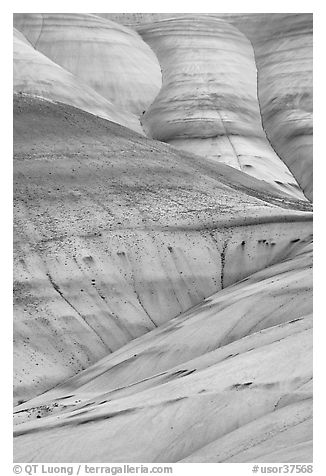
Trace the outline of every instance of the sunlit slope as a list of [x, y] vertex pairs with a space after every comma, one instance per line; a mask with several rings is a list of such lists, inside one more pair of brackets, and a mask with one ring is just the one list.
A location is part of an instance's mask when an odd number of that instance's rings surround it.
[[138, 118], [130, 112], [121, 110], [84, 83], [75, 76], [67, 71], [33, 48], [20, 32], [14, 29], [13, 62], [13, 88], [14, 92], [28, 94], [51, 100], [65, 103], [79, 108], [83, 110], [101, 117], [123, 125], [136, 131], [142, 133], [142, 130]]
[[53, 390], [16, 408], [15, 445], [15, 461], [104, 462], [108, 460], [115, 462], [292, 462], [296, 463], [312, 461], [312, 335], [311, 331], [312, 289], [312, 260], [311, 245], [307, 244], [290, 259], [267, 268], [232, 286], [217, 293], [188, 312], [129, 344]]
[[[311, 200], [313, 195], [312, 166], [312, 129], [313, 125], [312, 112], [313, 107], [312, 100], [313, 19], [313, 15], [309, 13], [274, 14], [266, 13], [251, 14], [235, 13], [233, 14], [205, 14], [206, 18], [221, 19], [237, 28], [252, 44], [257, 72], [257, 91], [263, 126], [268, 139], [276, 152], [289, 168], [307, 197]], [[181, 14], [173, 13], [128, 13], [120, 14], [109, 13], [107, 14], [97, 14], [123, 24], [145, 34], [144, 38], [150, 38], [146, 30], [153, 31], [151, 23], [174, 18], [199, 16], [197, 14], [185, 13]], [[212, 69], [218, 71], [219, 83], [230, 67], [230, 62], [226, 67], [221, 68], [217, 65]], [[238, 78], [239, 83], [245, 84], [246, 78], [240, 71]], [[184, 42], [192, 40], [185, 35]], [[230, 51], [230, 59], [234, 56], [234, 52]], [[156, 29], [160, 28], [158, 23]]]
[[15, 176], [14, 180], [15, 216], [15, 368], [16, 382], [15, 401], [24, 401], [59, 383], [135, 338], [162, 324], [200, 302], [206, 297], [256, 271], [290, 256], [311, 238], [311, 217], [306, 202], [298, 202], [285, 195], [279, 195], [265, 182], [257, 180], [222, 164], [210, 164], [204, 159], [175, 150], [167, 145], [144, 138], [127, 129], [70, 107], [17, 95], [14, 105]]
[[14, 18], [14, 26], [22, 32], [35, 48], [63, 68], [72, 73], [102, 96], [117, 106], [138, 116], [152, 103], [161, 86], [161, 71], [157, 58], [150, 48], [135, 31], [113, 22], [87, 13], [15, 13]]
[[[307, 246], [292, 258], [264, 269], [237, 283], [211, 296], [195, 307], [164, 325], [135, 340], [114, 353], [106, 357], [80, 374], [52, 390], [21, 405], [16, 408], [15, 417], [18, 423], [32, 419], [38, 415], [45, 416], [51, 414], [97, 404], [105, 400], [114, 400], [140, 392], [151, 387], [156, 387], [165, 383], [176, 375], [183, 375], [210, 366], [213, 362], [220, 361], [251, 349], [253, 339], [257, 340], [256, 333], [260, 333], [260, 339], [263, 343], [266, 335], [260, 331], [279, 325], [280, 332], [284, 332], [283, 324], [301, 319], [312, 313], [312, 257], [311, 244]], [[284, 326], [291, 332], [292, 326]]]
[[[101, 401], [97, 400], [89, 388], [89, 401], [80, 403], [78, 391], [68, 399], [66, 412], [17, 425], [15, 431], [15, 461], [42, 461], [81, 462], [91, 461], [175, 462], [183, 460], [220, 462], [227, 461], [274, 461], [273, 456], [281, 451], [279, 462], [288, 462], [295, 449], [296, 462], [311, 462], [312, 415], [311, 394], [312, 388], [311, 319], [307, 316], [254, 333], [246, 337], [184, 364], [180, 370], [176, 368], [162, 375], [156, 385], [139, 390], [130, 388], [120, 389], [121, 397], [112, 400], [110, 394], [103, 395]], [[78, 407], [68, 408], [73, 396]], [[56, 405], [64, 405], [64, 400], [57, 399]]]
[[149, 136], [169, 143], [179, 148], [193, 152], [212, 160], [222, 162], [256, 177], [267, 181], [296, 197], [302, 198], [302, 193], [292, 175], [270, 145], [262, 126], [260, 109], [257, 94], [257, 74], [254, 51], [250, 42], [238, 29], [224, 20], [197, 15], [196, 16], [166, 20], [138, 27], [138, 31], [156, 53], [163, 71], [163, 86], [158, 96], [141, 120], [145, 132]]

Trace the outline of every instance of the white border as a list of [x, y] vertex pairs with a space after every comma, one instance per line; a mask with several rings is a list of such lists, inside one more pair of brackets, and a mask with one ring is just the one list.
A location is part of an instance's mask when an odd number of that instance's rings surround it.
[[[12, 401], [12, 12], [21, 12], [109, 12], [115, 13], [150, 12], [175, 13], [179, 12], [214, 13], [293, 12], [314, 13], [314, 115], [315, 119], [314, 150], [315, 239], [314, 306], [314, 367], [315, 379], [314, 394], [315, 398], [314, 411], [314, 474], [326, 474], [326, 466], [324, 462], [325, 414], [324, 369], [326, 358], [324, 349], [326, 336], [325, 327], [326, 316], [324, 312], [323, 297], [326, 291], [325, 268], [326, 237], [323, 232], [325, 199], [326, 162], [324, 142], [326, 123], [324, 119], [326, 78], [325, 69], [326, 27], [325, 8], [321, 1], [283, 1], [275, 0], [271, 2], [245, 1], [236, 1], [214, 2], [201, 0], [197, 2], [174, 1], [154, 2], [144, 1], [134, 2], [128, 1], [110, 2], [106, 1], [78, 2], [57, 0], [45, 2], [35, 1], [15, 1], [1, 8], [1, 79], [1, 174], [0, 196], [1, 212], [1, 268], [0, 279], [1, 301], [1, 375], [1, 428], [2, 436], [1, 441], [4, 467], [0, 472], [5, 475], [12, 474], [12, 425], [11, 421]], [[179, 465], [174, 474], [187, 474], [195, 471], [225, 475], [234, 474], [251, 474], [251, 465], [234, 464], [196, 465]]]

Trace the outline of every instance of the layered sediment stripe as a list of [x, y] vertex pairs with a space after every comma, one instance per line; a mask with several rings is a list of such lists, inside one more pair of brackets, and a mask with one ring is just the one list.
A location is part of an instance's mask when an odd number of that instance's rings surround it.
[[163, 86], [158, 96], [141, 120], [144, 130], [149, 136], [169, 143], [179, 148], [199, 154], [211, 160], [222, 162], [272, 184], [277, 188], [297, 197], [303, 198], [301, 190], [286, 166], [274, 151], [267, 139], [261, 123], [261, 117], [257, 94], [257, 73], [253, 48], [249, 40], [235, 27], [224, 20], [205, 16], [176, 18], [138, 26], [138, 30], [144, 39], [156, 53], [161, 65], [163, 74]]
[[[258, 93], [264, 130], [273, 148], [292, 173], [306, 196], [311, 201], [313, 196], [312, 147], [312, 44], [313, 15], [308, 13], [276, 14], [206, 14], [205, 16], [224, 20], [238, 28], [253, 45], [258, 76]], [[99, 15], [143, 32], [149, 24], [171, 18], [188, 17], [195, 14], [160, 13], [151, 13], [107, 14], [103, 13]]]
[[313, 107], [312, 98], [312, 14], [290, 14], [286, 15], [265, 16], [262, 20], [256, 22], [248, 32], [248, 37], [251, 37], [255, 52], [258, 74], [258, 92], [263, 123], [266, 133], [274, 148], [293, 174], [307, 197], [312, 201], [313, 195], [313, 169], [312, 165], [313, 155], [313, 145], [312, 132], [313, 126], [312, 111]]
[[14, 26], [22, 32], [35, 48], [56, 63], [73, 74], [103, 97], [115, 104], [119, 108], [129, 111], [137, 116], [147, 109], [157, 94], [161, 86], [161, 71], [157, 58], [150, 48], [135, 31], [113, 22], [90, 14], [49, 13], [35, 14], [26, 13], [22, 14], [14, 14]]
[[117, 123], [134, 130], [142, 134], [143, 132], [138, 119], [135, 115], [127, 111], [120, 110], [113, 103], [101, 96], [94, 90], [70, 73], [33, 48], [20, 32], [14, 31], [14, 64], [13, 62], [14, 73], [13, 90], [17, 93], [27, 94], [38, 97], [71, 105], [103, 118]]

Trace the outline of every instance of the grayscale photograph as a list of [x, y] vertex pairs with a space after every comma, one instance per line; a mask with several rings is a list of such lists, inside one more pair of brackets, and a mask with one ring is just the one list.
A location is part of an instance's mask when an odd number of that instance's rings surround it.
[[108, 464], [138, 464], [124, 467], [124, 474], [142, 472], [177, 473], [174, 463], [249, 463], [247, 475], [265, 473], [276, 464], [296, 468], [295, 472], [312, 473], [312, 375], [312, 262], [313, 142], [312, 101], [313, 13], [17, 13], [13, 14], [13, 388], [13, 457], [15, 474], [41, 474], [42, 463], [56, 464], [49, 473], [85, 474]]

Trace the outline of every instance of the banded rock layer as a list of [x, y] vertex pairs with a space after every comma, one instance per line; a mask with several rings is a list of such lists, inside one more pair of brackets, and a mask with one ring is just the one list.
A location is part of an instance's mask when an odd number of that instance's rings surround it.
[[161, 71], [156, 56], [136, 32], [121, 25], [90, 14], [47, 14], [14, 14], [14, 26], [21, 31], [35, 48], [61, 67], [75, 75], [99, 94], [116, 105], [117, 109], [121, 108], [139, 116], [153, 101], [161, 86]]
[[[258, 76], [258, 97], [261, 111], [262, 121], [267, 137], [275, 151], [289, 168], [309, 200], [313, 198], [312, 157], [313, 152], [312, 147], [312, 65], [313, 15], [308, 13], [274, 14], [257, 13], [259, 14], [205, 14], [206, 18], [222, 19], [239, 30], [252, 43]], [[156, 13], [148, 14], [144, 13], [116, 14], [111, 13], [99, 15], [125, 25], [138, 31], [146, 37], [146, 32], [148, 28], [152, 29], [151, 23], [155, 22], [157, 26], [164, 25], [163, 20], [192, 17], [199, 14]]]
[[163, 73], [163, 86], [158, 96], [141, 120], [145, 131], [149, 136], [169, 143], [179, 148], [197, 153], [211, 160], [223, 162], [258, 178], [274, 184], [278, 188], [302, 199], [302, 193], [292, 175], [270, 145], [262, 126], [260, 109], [257, 94], [257, 73], [253, 48], [250, 42], [238, 29], [221, 19], [197, 16], [166, 20], [138, 27], [139, 32], [157, 54]]
[[15, 93], [20, 93], [32, 95], [54, 101], [60, 102], [77, 107], [83, 110], [108, 120], [111, 120], [141, 133], [142, 131], [138, 118], [130, 112], [120, 110], [109, 101], [103, 97], [76, 77], [53, 62], [48, 58], [33, 48], [23, 35], [18, 31], [14, 29], [14, 45], [13, 49], [14, 57], [14, 77], [13, 88]]
[[252, 39], [254, 47], [258, 72], [258, 90], [264, 127], [271, 142], [276, 151], [294, 175], [308, 199], [312, 200], [313, 196], [312, 161], [313, 157], [312, 140], [312, 106], [312, 14], [290, 14], [288, 15], [276, 15], [271, 17], [257, 18], [248, 34]]

